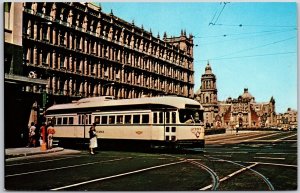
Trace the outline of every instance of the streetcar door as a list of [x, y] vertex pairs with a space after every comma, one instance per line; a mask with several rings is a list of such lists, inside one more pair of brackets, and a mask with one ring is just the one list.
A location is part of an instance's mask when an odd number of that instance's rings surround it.
[[176, 112], [174, 111], [165, 111], [164, 113], [165, 117], [164, 122], [165, 136], [165, 140], [168, 141], [175, 141], [176, 139], [176, 125], [175, 127], [176, 119]]
[[92, 121], [91, 118], [91, 114], [78, 114], [78, 125], [74, 132], [74, 134], [76, 137], [83, 138], [89, 138], [88, 134], [89, 132], [89, 126], [90, 126]]

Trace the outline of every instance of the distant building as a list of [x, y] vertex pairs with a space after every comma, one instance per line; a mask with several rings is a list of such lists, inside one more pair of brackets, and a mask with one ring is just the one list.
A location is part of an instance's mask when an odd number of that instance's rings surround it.
[[221, 120], [221, 127], [231, 128], [237, 126], [243, 128], [271, 127], [276, 125], [275, 101], [273, 97], [271, 97], [270, 101], [266, 102], [256, 102], [254, 97], [249, 93], [247, 88], [245, 88], [244, 93], [235, 99], [229, 98], [225, 101], [219, 101], [219, 111], [217, 116], [219, 116]]
[[238, 127], [247, 128], [270, 127], [276, 125], [275, 101], [273, 97], [267, 102], [263, 102], [259, 103], [255, 101], [255, 99], [249, 92], [247, 88], [244, 89], [244, 93], [233, 100], [230, 96], [226, 101], [217, 101], [217, 95], [216, 78], [212, 71], [210, 64], [206, 65], [205, 72], [202, 76], [201, 81], [201, 86], [199, 90], [195, 93], [195, 100], [199, 101], [203, 105], [204, 109], [204, 122], [207, 126], [210, 125], [214, 127], [232, 128], [238, 126]]
[[297, 128], [298, 122], [298, 115], [297, 111], [290, 108], [289, 107], [285, 113], [281, 113], [277, 115], [277, 126], [282, 128], [284, 127], [288, 129], [289, 128]]
[[[192, 98], [194, 94], [193, 37], [182, 30], [178, 37], [167, 37], [166, 32], [161, 39], [159, 33], [155, 38], [152, 32], [136, 26], [133, 21], [129, 23], [111, 13], [106, 14], [101, 11], [101, 6], [97, 6], [91, 3], [73, 2], [27, 2], [21, 3], [5, 2], [5, 48], [4, 52], [5, 62], [5, 113], [5, 127], [10, 129], [11, 133], [16, 133], [16, 130], [27, 126], [29, 117], [35, 122], [42, 123], [39, 119], [30, 115], [33, 108], [40, 117], [45, 109], [55, 103], [64, 103], [85, 97], [109, 95], [119, 98], [136, 98], [144, 96], [175, 95]], [[18, 120], [23, 119], [19, 123], [14, 122], [17, 114]], [[6, 141], [10, 141], [8, 136]]]

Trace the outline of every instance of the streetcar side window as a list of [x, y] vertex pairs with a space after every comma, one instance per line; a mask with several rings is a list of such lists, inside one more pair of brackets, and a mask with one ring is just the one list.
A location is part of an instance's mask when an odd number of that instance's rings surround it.
[[170, 112], [166, 112], [166, 123], [170, 123]]
[[78, 119], [78, 124], [81, 124], [82, 120], [81, 121], [81, 116], [79, 114]]
[[109, 124], [115, 124], [115, 116], [109, 116]]
[[131, 124], [131, 115], [125, 115], [125, 124]]
[[86, 125], [89, 124], [88, 119], [89, 121], [88, 116], [89, 115], [83, 115], [83, 118], [85, 118], [85, 123]]
[[53, 117], [52, 119], [52, 123], [55, 124], [57, 124], [56, 120], [57, 122], [57, 118]]
[[59, 117], [57, 119], [57, 125], [61, 125], [62, 123], [62, 119], [63, 118]]
[[101, 124], [107, 124], [107, 116], [102, 116], [102, 119], [101, 122], [102, 120]]
[[172, 116], [171, 120], [172, 118], [172, 123], [176, 123], [176, 112], [172, 112], [171, 116]]
[[94, 121], [94, 123], [99, 124], [100, 122], [100, 116], [95, 116]]
[[68, 117], [63, 117], [63, 125], [66, 125], [68, 121]]
[[157, 113], [155, 111], [153, 114], [153, 123], [157, 123]]
[[133, 123], [140, 123], [140, 115], [133, 115]]
[[159, 123], [163, 123], [163, 112], [159, 112]]
[[74, 118], [73, 117], [69, 117], [69, 124], [72, 125], [73, 125], [74, 121]]
[[88, 115], [88, 123], [86, 124], [92, 124], [91, 119], [91, 115]]
[[143, 114], [142, 117], [142, 123], [149, 123], [149, 114]]
[[123, 115], [117, 115], [117, 118], [116, 123], [119, 124], [123, 124]]

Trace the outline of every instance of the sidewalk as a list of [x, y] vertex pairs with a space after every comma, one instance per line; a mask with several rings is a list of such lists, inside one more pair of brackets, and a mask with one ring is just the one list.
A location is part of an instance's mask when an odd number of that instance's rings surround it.
[[[216, 134], [210, 135], [205, 135], [206, 140], [207, 139], [216, 137], [220, 136], [231, 135], [236, 135], [236, 130], [230, 129], [226, 129], [225, 133]], [[238, 134], [248, 133], [257, 132], [263, 132], [261, 131], [255, 131], [245, 130], [241, 130], [237, 132], [239, 133]]]
[[62, 151], [65, 149], [61, 147], [55, 147], [51, 149], [43, 150], [41, 150], [41, 147], [29, 147], [31, 148], [25, 147], [21, 147], [19, 148], [11, 148], [5, 149], [5, 159], [17, 157], [29, 156], [31, 155], [44, 154], [51, 153], [55, 152]]

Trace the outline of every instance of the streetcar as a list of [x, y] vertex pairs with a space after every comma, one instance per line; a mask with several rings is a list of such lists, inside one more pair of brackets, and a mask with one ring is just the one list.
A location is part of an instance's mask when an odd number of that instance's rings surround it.
[[168, 96], [150, 97], [127, 99], [115, 99], [111, 96], [95, 97], [85, 98], [65, 104], [57, 104], [48, 108], [45, 113], [47, 122], [52, 122], [56, 130], [54, 138], [62, 147], [64, 144], [85, 141], [87, 144], [89, 137], [89, 129], [95, 122], [98, 141], [100, 147], [104, 144], [116, 144], [121, 145], [128, 144], [132, 144], [136, 145], [145, 144], [155, 147], [165, 146], [172, 147], [204, 147], [205, 133], [203, 125], [203, 108], [200, 103], [194, 100], [187, 98], [175, 96]]

